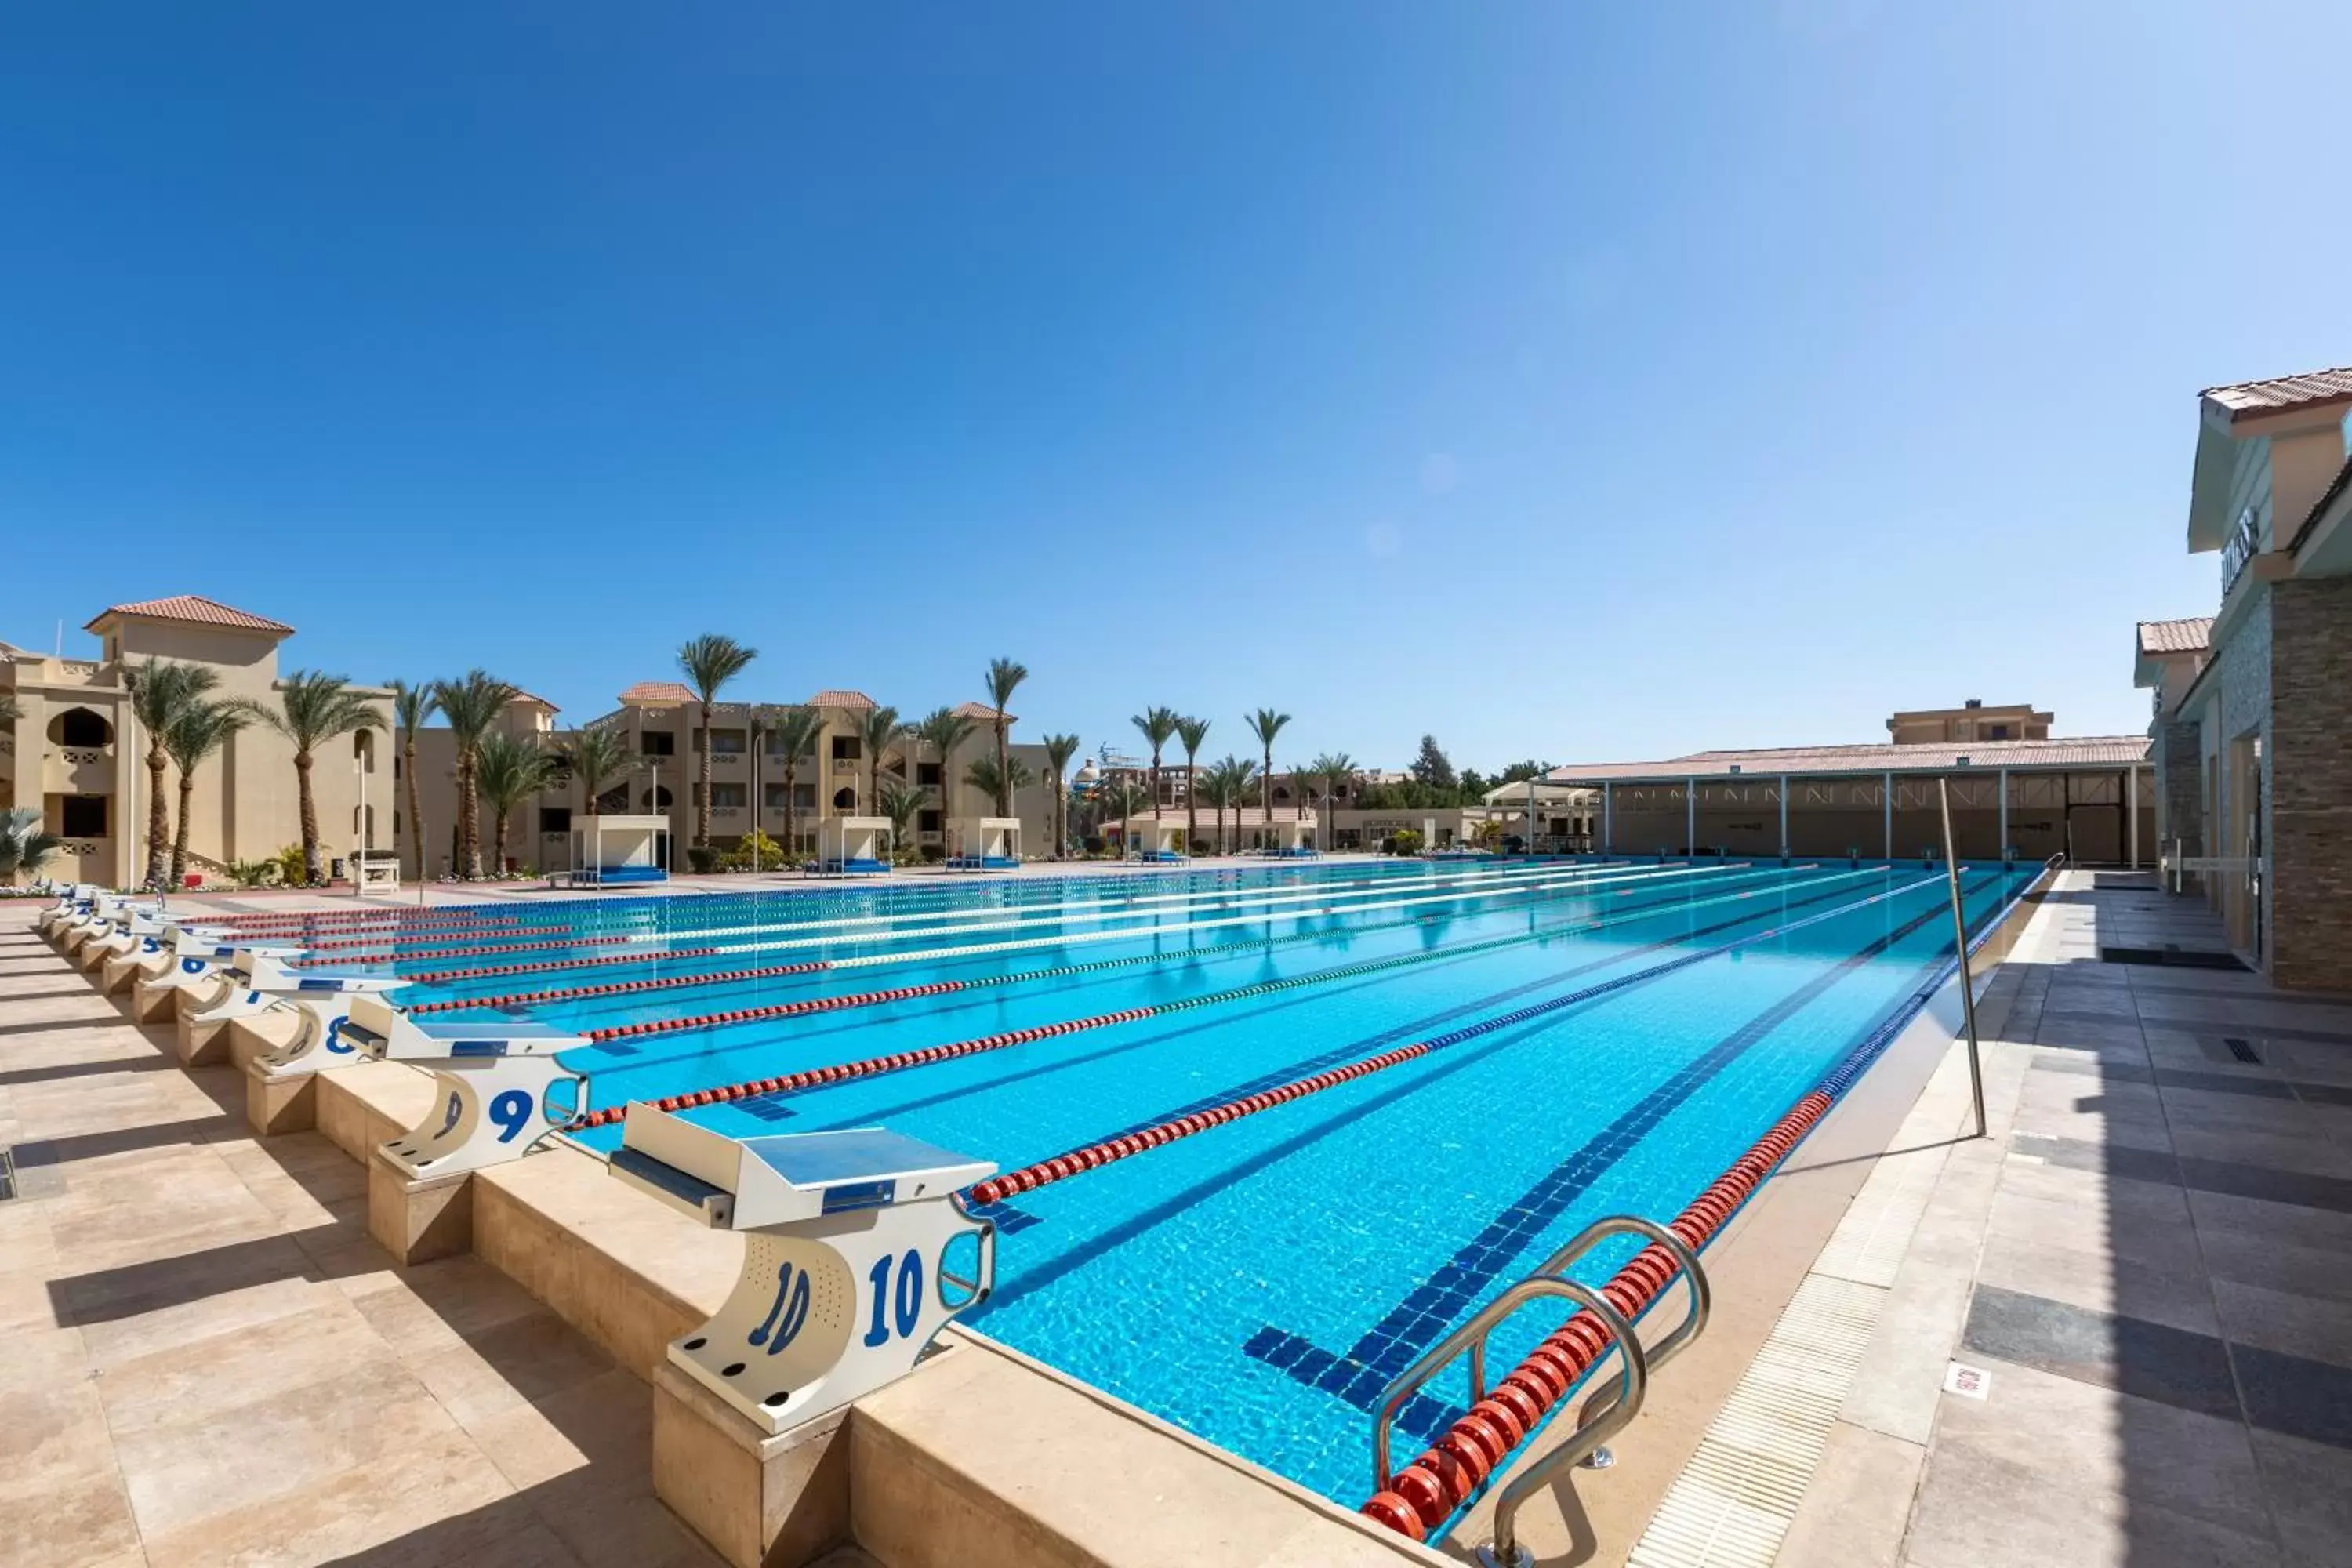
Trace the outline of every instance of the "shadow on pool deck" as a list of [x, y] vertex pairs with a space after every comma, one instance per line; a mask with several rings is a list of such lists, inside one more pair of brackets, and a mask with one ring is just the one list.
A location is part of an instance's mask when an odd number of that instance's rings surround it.
[[[1875, 1363], [1927, 1390], [1855, 1390], [1783, 1551], [1784, 1563], [2165, 1568], [2189, 1563], [2312, 1565], [2352, 1562], [2352, 998], [2278, 994], [2253, 973], [2100, 961], [2106, 947], [2219, 947], [2219, 927], [2198, 902], [2159, 894], [2148, 879], [2072, 874], [2048, 912], [2053, 925], [2026, 968], [1997, 1052], [2022, 1058], [1982, 1153], [1955, 1152], [1943, 1182], [1981, 1181], [1967, 1235], [1935, 1235], [1923, 1224], [1895, 1287], [1924, 1308], [1881, 1321]], [[1937, 1393], [1948, 1358], [1991, 1374], [1983, 1399]]]
[[12, 924], [0, 940], [21, 975], [0, 974], [0, 1005], [20, 1027], [0, 1044], [0, 1139], [25, 1155], [26, 1196], [0, 1205], [0, 1568], [346, 1562], [383, 1568], [473, 1562], [566, 1568], [710, 1563], [717, 1560], [651, 1495], [648, 1389], [499, 1273], [470, 1257], [399, 1268], [365, 1235], [365, 1172], [316, 1133], [256, 1142], [243, 1125], [241, 1079], [229, 1068], [173, 1072], [163, 1031], [142, 1032], [92, 990], [58, 989], [65, 964]]

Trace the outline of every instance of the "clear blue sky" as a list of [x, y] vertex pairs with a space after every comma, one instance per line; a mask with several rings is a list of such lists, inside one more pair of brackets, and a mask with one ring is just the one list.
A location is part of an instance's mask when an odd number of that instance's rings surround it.
[[587, 719], [705, 629], [763, 648], [749, 693], [784, 700], [848, 684], [909, 710], [973, 697], [990, 655], [1026, 661], [1023, 734], [1073, 728], [1091, 749], [1154, 701], [1213, 716], [1212, 752], [1246, 748], [1240, 715], [1264, 702], [1292, 711], [1295, 745], [1400, 766], [1429, 729], [1465, 763], [1647, 756], [1712, 745], [1881, 739], [1887, 710], [1978, 697], [2052, 706], [2068, 732], [2136, 731], [2147, 709], [2128, 682], [2130, 622], [2211, 608], [2215, 566], [2181, 548], [2198, 387], [2352, 361], [2347, 155], [2328, 125], [2352, 51], [2352, 8], [2304, 5], [1285, 5], [919, 6], [700, 4], [111, 5], [16, 6], [0, 47], [0, 637], [40, 647], [110, 601], [197, 591], [297, 624], [291, 658], [372, 680], [486, 666]]

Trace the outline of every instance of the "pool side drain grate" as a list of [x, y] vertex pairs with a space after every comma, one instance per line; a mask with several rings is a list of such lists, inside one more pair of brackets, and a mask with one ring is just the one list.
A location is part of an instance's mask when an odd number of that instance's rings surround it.
[[2223, 1042], [2236, 1060], [2252, 1065], [2263, 1065], [2263, 1058], [2250, 1041], [2240, 1037], [2225, 1037]]
[[0, 1203], [15, 1199], [18, 1194], [18, 1190], [12, 1151], [5, 1146], [0, 1146]]

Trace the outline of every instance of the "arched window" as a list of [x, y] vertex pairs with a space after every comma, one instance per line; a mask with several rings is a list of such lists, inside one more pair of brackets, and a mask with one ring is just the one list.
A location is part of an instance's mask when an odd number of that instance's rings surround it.
[[1276, 784], [1272, 791], [1272, 798], [1278, 802], [1287, 802], [1292, 798], [1289, 787], [1286, 784]]
[[845, 812], [854, 811], [856, 803], [855, 788], [845, 787], [836, 791], [833, 797], [833, 805], [835, 809]]
[[55, 744], [76, 747], [101, 747], [110, 744], [113, 739], [112, 728], [102, 716], [86, 708], [75, 707], [59, 713], [47, 727], [48, 739]]
[[354, 732], [353, 746], [354, 756], [362, 773], [373, 773], [376, 764], [376, 751], [373, 731], [363, 729]]
[[647, 791], [641, 801], [644, 806], [653, 809], [666, 809], [671, 806], [673, 800], [672, 793], [665, 785]]

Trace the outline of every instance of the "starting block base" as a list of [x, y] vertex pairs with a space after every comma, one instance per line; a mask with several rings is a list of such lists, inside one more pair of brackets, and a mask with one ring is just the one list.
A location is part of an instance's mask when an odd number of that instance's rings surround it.
[[845, 1407], [780, 1434], [769, 1435], [673, 1364], [657, 1367], [653, 1379], [653, 1479], [655, 1494], [703, 1538], [732, 1568], [797, 1568], [849, 1542], [851, 1530], [849, 1408]]
[[371, 1237], [402, 1264], [416, 1264], [470, 1251], [473, 1245], [473, 1185], [468, 1172], [418, 1178], [410, 1175], [379, 1149], [368, 1161], [368, 1223]]
[[246, 1068], [247, 1123], [257, 1135], [268, 1136], [315, 1130], [317, 1123], [316, 1074], [272, 1075], [256, 1066]]
[[142, 978], [134, 983], [131, 994], [130, 1012], [133, 1021], [144, 1024], [173, 1023], [179, 1016], [179, 998], [187, 988], [169, 982], [169, 976], [162, 981]]

